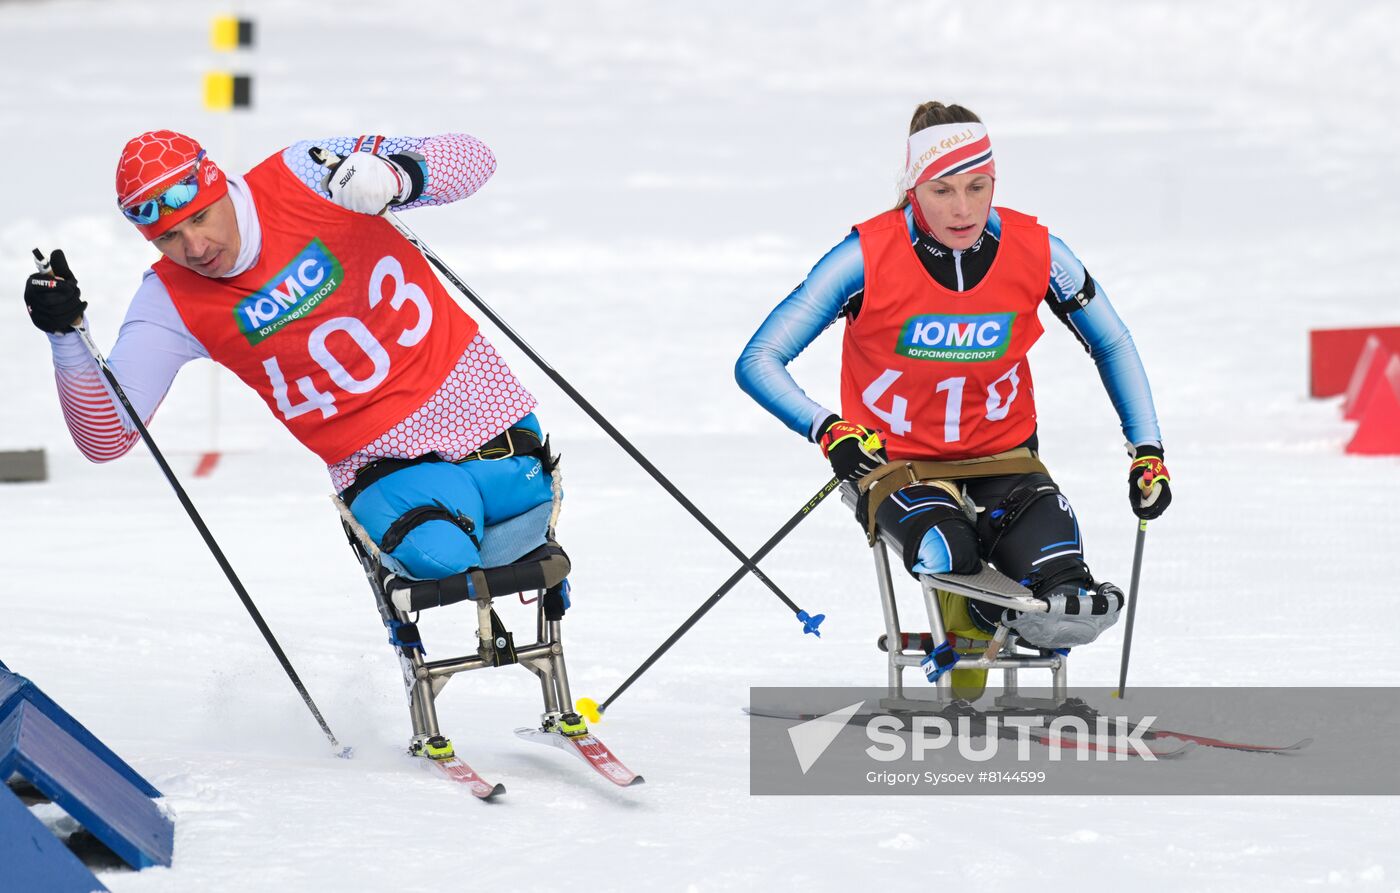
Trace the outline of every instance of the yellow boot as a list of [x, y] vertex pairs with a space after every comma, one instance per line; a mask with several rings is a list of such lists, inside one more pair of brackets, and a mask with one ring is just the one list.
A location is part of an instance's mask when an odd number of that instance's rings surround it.
[[[974, 623], [967, 610], [965, 597], [938, 589], [937, 593], [946, 633], [952, 640], [957, 654], [967, 656], [982, 656], [988, 644], [987, 634]], [[951, 673], [951, 686], [954, 697], [973, 702], [982, 696], [986, 689], [987, 669], [959, 669], [955, 666]]]

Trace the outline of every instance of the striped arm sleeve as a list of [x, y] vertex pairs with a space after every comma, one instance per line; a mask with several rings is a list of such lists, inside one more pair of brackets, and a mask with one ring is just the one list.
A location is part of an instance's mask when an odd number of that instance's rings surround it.
[[[184, 326], [166, 290], [154, 273], [148, 271], [132, 303], [107, 362], [144, 425], [149, 423], [180, 368], [190, 360], [209, 356]], [[99, 463], [113, 460], [127, 453], [140, 437], [78, 334], [49, 335], [61, 408], [74, 443], [88, 460]]]
[[130, 450], [139, 436], [134, 428], [128, 429], [124, 423], [124, 415], [117, 405], [95, 363], [91, 363], [88, 368], [55, 367], [55, 376], [62, 412], [73, 441], [84, 457], [95, 463], [107, 462], [120, 457]]

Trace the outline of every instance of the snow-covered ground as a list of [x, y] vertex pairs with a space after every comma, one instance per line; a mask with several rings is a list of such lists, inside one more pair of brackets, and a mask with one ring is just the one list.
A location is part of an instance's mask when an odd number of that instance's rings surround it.
[[[258, 22], [257, 51], [233, 63], [208, 49], [207, 25], [222, 3], [0, 1], [1, 279], [12, 287], [0, 310], [1, 449], [45, 447], [51, 481], [0, 487], [0, 659], [34, 680], [161, 788], [177, 826], [174, 868], [100, 874], [113, 891], [457, 889], [839, 889], [879, 882], [1012, 889], [1045, 882], [1082, 889], [1398, 889], [1394, 798], [752, 798], [747, 791], [747, 686], [881, 683], [880, 622], [868, 555], [850, 518], [832, 499], [764, 563], [770, 576], [807, 609], [828, 613], [822, 641], [806, 638], [768, 592], [747, 580], [619, 702], [598, 730], [651, 783], [615, 791], [564, 756], [516, 741], [510, 730], [535, 720], [538, 684], [519, 669], [459, 677], [440, 699], [443, 724], [472, 763], [511, 793], [487, 806], [411, 767], [399, 754], [409, 732], [396, 663], [330, 504], [325, 473], [232, 378], [187, 368], [152, 429], [338, 736], [358, 747], [355, 761], [330, 760], [320, 736], [144, 449], [111, 466], [89, 466], [70, 443], [54, 395], [45, 340], [27, 324], [19, 294], [30, 247], [64, 247], [82, 283], [97, 341], [109, 347], [141, 271], [154, 256], [113, 210], [112, 168], [124, 140], [154, 126], [194, 132], [226, 167], [243, 168], [297, 138], [355, 132], [473, 132], [497, 151], [499, 173], [476, 198], [407, 221], [741, 545], [754, 549], [826, 479], [820, 454], [764, 414], [732, 384], [732, 361], [757, 324], [850, 225], [891, 204], [909, 112], [924, 98], [963, 102], [988, 121], [999, 157], [998, 203], [1036, 213], [1081, 256], [1129, 324], [1153, 380], [1177, 501], [1150, 533], [1134, 653], [1135, 684], [1400, 685], [1400, 655], [1389, 640], [1400, 459], [1346, 457], [1337, 402], [1306, 399], [1307, 329], [1398, 321], [1400, 217], [1399, 8], [1386, 2], [714, 3], [245, 2], [232, 5]], [[500, 336], [564, 455], [568, 497], [559, 532], [577, 567], [566, 633], [574, 693], [602, 699], [732, 571], [735, 562]], [[1064, 329], [1051, 320], [1035, 357], [1044, 456], [1081, 515], [1094, 569], [1126, 584], [1135, 527], [1125, 504], [1122, 438], [1091, 363]], [[255, 114], [217, 117], [200, 109], [201, 73], [218, 65], [255, 72]], [[834, 405], [839, 336], [833, 330], [794, 365], [808, 391]], [[1075, 657], [1075, 681], [1107, 685], [1116, 677], [1120, 630]], [[439, 655], [470, 641], [472, 612], [447, 608], [423, 624]], [[213, 444], [229, 451], [212, 478], [191, 477], [195, 457]]]

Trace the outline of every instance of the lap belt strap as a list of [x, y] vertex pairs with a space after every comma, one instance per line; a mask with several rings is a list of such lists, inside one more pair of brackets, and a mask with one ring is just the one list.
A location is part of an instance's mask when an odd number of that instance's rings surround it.
[[479, 550], [480, 544], [472, 519], [462, 514], [454, 514], [439, 503], [433, 505], [416, 507], [401, 515], [386, 531], [378, 547], [384, 552], [391, 553], [400, 546], [410, 532], [423, 524], [433, 521], [446, 521], [462, 529]]
[[[479, 447], [460, 461], [495, 460], [520, 456], [532, 456], [540, 459], [547, 473], [552, 472], [558, 461], [549, 455], [548, 437], [543, 440], [531, 429], [520, 427], [512, 427]], [[397, 471], [422, 463], [450, 461], [434, 452], [413, 458], [379, 458], [356, 471], [354, 482], [339, 495], [346, 505], [352, 505], [356, 497], [371, 485]]]
[[540, 459], [546, 466], [546, 472], [551, 470], [547, 436], [543, 442], [531, 428], [515, 427], [507, 430], [470, 453], [459, 461], [496, 460], [520, 456], [532, 456]]
[[876, 540], [876, 510], [891, 494], [907, 485], [921, 481], [930, 482], [1024, 474], [1036, 472], [1048, 475], [1048, 470], [1038, 458], [1035, 452], [1025, 446], [990, 456], [950, 461], [918, 460], [898, 460], [884, 464], [859, 480], [860, 499], [857, 505], [857, 517], [866, 528], [869, 545], [873, 546]]

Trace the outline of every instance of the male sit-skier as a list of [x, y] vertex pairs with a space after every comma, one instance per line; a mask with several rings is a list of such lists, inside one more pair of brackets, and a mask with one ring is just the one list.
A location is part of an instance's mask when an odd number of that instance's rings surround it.
[[[326, 463], [335, 489], [376, 543], [413, 578], [438, 579], [479, 567], [478, 534], [488, 525], [519, 516], [552, 500], [552, 466], [530, 394], [466, 313], [451, 299], [419, 251], [380, 214], [388, 207], [403, 209], [450, 203], [474, 194], [494, 172], [495, 159], [485, 144], [462, 133], [421, 138], [366, 136], [299, 142], [265, 159], [242, 177], [228, 174], [189, 136], [166, 130], [143, 133], [125, 145], [116, 173], [117, 200], [123, 214], [163, 256], [143, 275], [108, 363], [143, 423], [148, 423], [180, 368], [196, 358], [210, 358], [231, 370], [262, 397], [278, 420]], [[94, 463], [126, 454], [139, 435], [111, 393], [92, 356], [74, 329], [85, 313], [76, 277], [62, 251], [53, 251], [50, 272], [29, 277], [24, 296], [34, 325], [49, 334], [62, 410], [77, 447]], [[344, 158], [328, 172], [308, 154], [315, 146]]]

